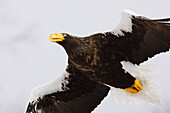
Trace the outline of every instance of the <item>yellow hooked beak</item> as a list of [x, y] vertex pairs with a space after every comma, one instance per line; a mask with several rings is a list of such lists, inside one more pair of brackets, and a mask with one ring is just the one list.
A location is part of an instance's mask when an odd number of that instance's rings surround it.
[[62, 34], [56, 33], [54, 33], [49, 36], [51, 37], [49, 37], [51, 42], [59, 42], [65, 40], [65, 38], [63, 38], [67, 35], [64, 33], [60, 33]]
[[125, 88], [125, 91], [130, 93], [135, 94], [139, 92], [140, 90], [144, 90], [143, 89], [140, 82], [136, 80], [135, 81], [132, 87]]

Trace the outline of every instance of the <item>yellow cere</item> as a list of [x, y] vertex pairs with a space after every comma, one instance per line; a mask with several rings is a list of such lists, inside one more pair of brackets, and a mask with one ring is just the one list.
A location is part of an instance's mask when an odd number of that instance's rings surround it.
[[50, 41], [53, 42], [59, 42], [64, 40], [64, 37], [65, 35], [57, 33], [54, 33], [50, 35]]

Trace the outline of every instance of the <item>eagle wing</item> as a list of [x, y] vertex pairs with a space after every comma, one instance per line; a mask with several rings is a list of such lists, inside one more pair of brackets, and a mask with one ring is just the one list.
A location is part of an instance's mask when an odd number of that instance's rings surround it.
[[121, 46], [122, 49], [121, 49], [129, 61], [135, 64], [139, 64], [147, 60], [157, 54], [168, 51], [170, 48], [170, 18], [156, 20], [152, 20], [145, 17], [134, 14], [128, 11], [124, 11], [122, 14], [122, 19], [121, 24], [119, 24], [117, 28], [115, 30], [111, 31], [121, 40], [119, 44], [120, 44], [119, 47]]
[[[32, 91], [28, 106], [26, 112], [27, 113], [89, 113], [95, 109], [101, 102], [108, 93], [108, 92], [110, 88], [108, 87], [95, 82], [85, 77], [81, 72], [74, 68], [70, 66], [68, 66], [67, 71], [59, 78], [55, 81], [54, 81], [49, 84], [36, 88]], [[43, 90], [46, 88], [46, 89], [45, 93]], [[53, 87], [52, 89], [50, 88]]]

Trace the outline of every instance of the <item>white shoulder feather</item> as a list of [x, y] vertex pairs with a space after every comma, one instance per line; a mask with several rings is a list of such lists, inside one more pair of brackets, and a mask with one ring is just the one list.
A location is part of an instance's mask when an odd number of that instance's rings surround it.
[[35, 101], [36, 99], [40, 98], [45, 95], [60, 91], [64, 91], [62, 90], [66, 89], [65, 85], [68, 84], [68, 80], [67, 80], [69, 76], [69, 72], [68, 74], [65, 70], [65, 72], [55, 80], [50, 82], [34, 88], [31, 93], [30, 95], [29, 102]]
[[121, 18], [120, 22], [116, 28], [109, 32], [112, 32], [114, 35], [119, 36], [124, 36], [124, 33], [121, 31], [128, 32], [132, 32], [132, 16], [137, 17], [142, 16], [134, 13], [134, 12], [127, 10], [123, 10], [121, 14], [122, 15]]

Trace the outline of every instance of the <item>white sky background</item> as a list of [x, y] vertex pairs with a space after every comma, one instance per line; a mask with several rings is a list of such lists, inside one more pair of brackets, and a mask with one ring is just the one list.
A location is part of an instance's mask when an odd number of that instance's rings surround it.
[[[170, 13], [169, 0], [143, 0], [139, 1], [135, 0], [83, 0], [85, 1], [77, 0], [14, 0], [1, 0], [0, 3], [0, 113], [22, 113], [24, 112], [31, 89], [36, 86], [50, 81], [54, 79], [62, 73], [66, 65], [66, 61], [67, 57], [64, 49], [60, 46], [49, 41], [49, 34], [56, 32], [66, 32], [74, 35], [83, 36], [103, 31], [107, 31], [115, 28], [115, 26], [119, 23], [122, 9], [127, 9], [131, 10], [138, 14], [146, 15], [148, 17], [157, 18], [166, 17], [170, 17]], [[165, 54], [156, 56], [147, 63], [158, 65], [158, 68], [162, 73], [159, 78], [162, 89], [163, 105], [158, 105], [156, 106], [145, 104], [139, 106], [135, 105], [118, 105], [114, 103], [110, 95], [97, 107], [93, 113], [142, 113], [166, 113], [170, 112], [169, 105], [170, 107], [170, 93], [169, 89], [170, 83], [170, 69], [169, 71], [170, 63], [170, 52]]]

